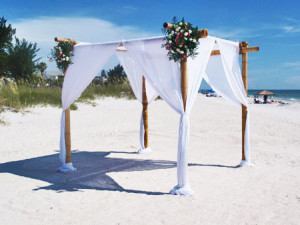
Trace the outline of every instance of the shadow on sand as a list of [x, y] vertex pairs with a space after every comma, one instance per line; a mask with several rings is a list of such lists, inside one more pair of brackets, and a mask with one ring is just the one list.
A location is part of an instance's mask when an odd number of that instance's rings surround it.
[[[72, 160], [77, 170], [76, 172], [63, 173], [59, 173], [54, 169], [62, 166], [58, 158], [58, 154], [50, 155], [0, 164], [0, 173], [9, 173], [21, 176], [44, 181], [45, 181], [51, 184], [49, 186], [37, 188], [33, 190], [53, 190], [58, 192], [69, 191], [77, 191], [80, 189], [85, 189], [104, 190], [153, 195], [162, 195], [168, 193], [158, 192], [150, 192], [146, 191], [125, 189], [106, 174], [110, 172], [119, 172], [142, 171], [162, 169], [167, 169], [176, 167], [176, 162], [171, 161], [159, 160], [126, 159], [122, 158], [116, 158], [106, 157], [112, 153], [129, 154], [136, 154], [133, 152], [120, 152], [116, 151], [106, 152], [75, 152], [72, 153]], [[209, 164], [189, 164], [189, 166], [208, 166], [232, 168], [239, 168], [232, 166], [215, 165]]]

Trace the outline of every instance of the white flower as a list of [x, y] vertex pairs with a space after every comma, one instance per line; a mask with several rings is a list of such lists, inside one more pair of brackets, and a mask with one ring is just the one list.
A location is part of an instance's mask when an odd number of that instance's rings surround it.
[[184, 51], [180, 51], [181, 54], [184, 54]]
[[180, 52], [180, 49], [178, 48], [175, 50], [178, 52]]
[[181, 28], [180, 26], [176, 28], [178, 28], [179, 31]]
[[186, 32], [185, 31], [184, 36], [187, 36], [188, 34], [188, 32]]
[[66, 57], [66, 61], [69, 61], [69, 57]]
[[179, 31], [182, 33], [185, 31], [182, 29]]
[[187, 31], [191, 34], [192, 32], [192, 30]]
[[197, 42], [195, 38], [194, 40], [192, 41], [196, 43]]
[[63, 57], [65, 57], [65, 54], [63, 54]]
[[172, 43], [171, 39], [170, 41], [169, 39], [169, 43]]
[[171, 53], [175, 53], [173, 52], [175, 51], [171, 50], [170, 49]]
[[62, 61], [65, 61], [65, 58], [62, 58]]
[[174, 33], [173, 29], [171, 32], [172, 36]]
[[187, 50], [188, 46], [187, 45], [184, 46]]

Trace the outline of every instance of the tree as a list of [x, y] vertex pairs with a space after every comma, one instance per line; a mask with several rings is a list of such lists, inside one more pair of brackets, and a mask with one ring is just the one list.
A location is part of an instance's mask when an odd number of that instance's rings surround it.
[[6, 22], [8, 21], [3, 17], [1, 18], [0, 19], [0, 76], [5, 75], [7, 72], [7, 65], [8, 49], [12, 46], [12, 42], [13, 36], [15, 33], [15, 29], [12, 28], [10, 23], [7, 27]]
[[39, 50], [36, 43], [31, 43], [22, 38], [21, 42], [18, 38], [15, 38], [16, 44], [8, 49], [8, 60], [7, 60], [9, 75], [17, 80], [23, 79], [24, 80], [30, 80], [30, 79], [37, 68], [36, 65], [37, 61], [41, 58], [36, 59], [37, 53]]
[[114, 67], [115, 68], [109, 70], [107, 74], [108, 78], [107, 81], [109, 84], [121, 84], [125, 82], [126, 80], [126, 75], [124, 71], [122, 66], [119, 63], [118, 65]]
[[105, 70], [101, 70], [101, 74], [100, 77], [107, 78], [107, 75]]
[[47, 64], [44, 62], [39, 62], [41, 63], [37, 64], [37, 66], [36, 66], [38, 70], [40, 70], [42, 77], [44, 72], [47, 68]]

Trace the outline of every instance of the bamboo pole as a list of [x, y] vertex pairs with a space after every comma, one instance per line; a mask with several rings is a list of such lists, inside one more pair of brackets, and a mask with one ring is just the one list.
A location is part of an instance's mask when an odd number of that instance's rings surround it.
[[[243, 105], [242, 106], [242, 160], [245, 160], [245, 150], [244, 146], [245, 142], [245, 131], [246, 127], [247, 111], [247, 107]], [[248, 95], [247, 75], [247, 68], [248, 54], [249, 53], [246, 52], [242, 53], [242, 77], [244, 85], [245, 91], [246, 91], [246, 95]], [[242, 42], [240, 46], [243, 48], [244, 47], [248, 48], [248, 43], [246, 42]]]
[[181, 60], [181, 89], [183, 101], [184, 109], [185, 112], [186, 107], [187, 91], [188, 84], [187, 67], [187, 59], [183, 59], [185, 60]]
[[148, 104], [146, 90], [146, 83], [144, 75], [143, 77], [143, 81], [142, 92], [142, 96], [143, 112], [144, 129], [144, 147], [147, 148], [148, 148], [149, 144], [148, 137], [149, 139], [148, 130]]
[[[71, 155], [71, 137], [70, 114], [70, 107], [65, 110], [65, 137], [66, 153], [66, 158], [65, 163], [69, 163], [72, 162]], [[64, 79], [66, 74], [67, 69], [64, 73]]]
[[[66, 154], [66, 159], [65, 163], [69, 163], [72, 162], [71, 155], [71, 134], [70, 117], [70, 106], [69, 108], [65, 110], [65, 136]], [[67, 42], [67, 41], [71, 42], [72, 46], [73, 46], [78, 43], [77, 41], [70, 39], [55, 37], [54, 41], [55, 40], [57, 42]], [[67, 68], [64, 72], [64, 78], [65, 78], [67, 70]]]
[[[204, 38], [208, 36], [208, 30], [206, 29], [201, 29], [203, 30], [198, 30], [199, 38]], [[169, 23], [165, 22], [163, 25], [164, 28], [168, 29], [172, 29], [174, 25]], [[186, 22], [185, 24], [187, 24]]]

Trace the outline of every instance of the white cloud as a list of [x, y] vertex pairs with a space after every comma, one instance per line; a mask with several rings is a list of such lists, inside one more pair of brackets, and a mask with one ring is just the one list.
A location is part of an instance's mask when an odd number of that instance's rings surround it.
[[[13, 27], [16, 28], [16, 36], [19, 38], [24, 38], [29, 41], [33, 42], [37, 42], [38, 46], [41, 49], [39, 55], [45, 61], [50, 53], [51, 48], [55, 45], [54, 37], [59, 37], [70, 38], [78, 41], [91, 42], [95, 43], [99, 42], [118, 41], [124, 39], [130, 39], [156, 36], [160, 33], [154, 34], [143, 31], [137, 27], [129, 26], [119, 26], [108, 21], [93, 18], [71, 17], [40, 17], [35, 19], [26, 19], [17, 21], [13, 23]], [[56, 69], [54, 63], [48, 64], [50, 70]]]
[[298, 87], [299, 89], [300, 85], [300, 76], [293, 76], [289, 77], [286, 81], [287, 83], [292, 84]]
[[232, 39], [238, 41], [245, 39], [250, 38], [261, 36], [262, 35], [257, 32], [253, 32], [255, 31], [251, 29], [238, 28], [232, 29], [234, 28], [219, 28], [215, 29], [209, 29], [209, 35], [214, 36], [221, 38], [228, 39]]
[[288, 17], [284, 17], [281, 19], [291, 22], [296, 22], [294, 23], [300, 22], [300, 21], [294, 18]]
[[289, 32], [293, 30], [295, 28], [292, 26], [283, 26], [282, 28], [285, 32]]
[[300, 70], [300, 61], [298, 62], [285, 62], [283, 65], [286, 67], [290, 67], [291, 68]]

